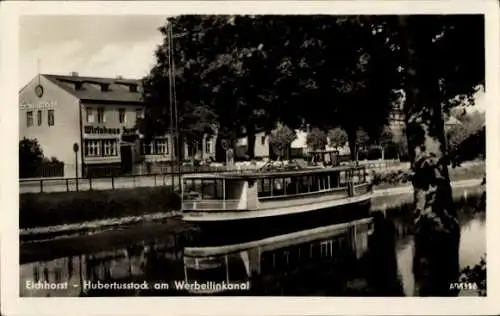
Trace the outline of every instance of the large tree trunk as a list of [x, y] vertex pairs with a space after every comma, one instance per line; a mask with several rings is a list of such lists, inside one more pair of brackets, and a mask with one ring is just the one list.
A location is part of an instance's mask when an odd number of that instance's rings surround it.
[[412, 18], [406, 16], [399, 18], [402, 36], [405, 40], [406, 47], [402, 47], [402, 51], [407, 52], [405, 90], [406, 94], [405, 111], [407, 122], [407, 132], [409, 153], [413, 173], [414, 201], [415, 205], [414, 218], [415, 249], [413, 264], [413, 271], [415, 278], [415, 294], [419, 296], [453, 296], [459, 293], [450, 288], [451, 283], [458, 282], [459, 270], [459, 253], [460, 229], [453, 203], [450, 181], [447, 166], [446, 144], [444, 134], [444, 126], [437, 79], [426, 62], [432, 59], [423, 46], [430, 44], [429, 35], [419, 29]]

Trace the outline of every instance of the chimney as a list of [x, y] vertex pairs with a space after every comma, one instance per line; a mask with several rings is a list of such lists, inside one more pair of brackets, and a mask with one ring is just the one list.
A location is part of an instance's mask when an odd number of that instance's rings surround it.
[[122, 75], [118, 75], [117, 74], [116, 79], [121, 80], [123, 79], [123, 76]]
[[71, 74], [70, 75], [74, 77], [78, 77], [79, 76], [78, 72], [71, 72]]

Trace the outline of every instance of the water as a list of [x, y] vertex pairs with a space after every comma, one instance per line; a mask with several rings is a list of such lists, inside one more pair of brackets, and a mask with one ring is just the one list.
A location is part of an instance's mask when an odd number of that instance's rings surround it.
[[[280, 248], [262, 258], [262, 270], [258, 278], [251, 278], [252, 290], [240, 292], [236, 295], [311, 295], [352, 296], [356, 295], [383, 296], [413, 296], [414, 283], [412, 271], [413, 241], [410, 231], [411, 219], [407, 206], [388, 212], [390, 231], [394, 230], [394, 247], [390, 241], [392, 237], [388, 233], [379, 238], [382, 242], [368, 241], [368, 231], [359, 231], [356, 240], [365, 246], [362, 257], [349, 250], [349, 239], [346, 234], [332, 233], [307, 244]], [[122, 236], [112, 237], [120, 241], [112, 244], [109, 237], [94, 235], [92, 242], [99, 245], [92, 251], [87, 251], [86, 243], [81, 241], [66, 245], [61, 241], [48, 246], [56, 253], [70, 253], [71, 255], [34, 262], [33, 256], [25, 256], [21, 265], [20, 286], [21, 296], [79, 296], [83, 295], [98, 296], [142, 295], [165, 296], [190, 294], [185, 291], [174, 290], [173, 280], [181, 281], [185, 279], [186, 263], [190, 260], [182, 251], [190, 234], [167, 234], [163, 228], [141, 228], [148, 231], [148, 239], [139, 240], [133, 235], [129, 242]], [[486, 251], [485, 214], [477, 211], [477, 202], [473, 199], [468, 202], [457, 202], [462, 233], [460, 251], [460, 263], [462, 267], [477, 264]], [[88, 280], [106, 282], [118, 281], [124, 284], [133, 281], [139, 284], [146, 282], [158, 286], [145, 291], [140, 289], [110, 290], [82, 290], [82, 284]], [[230, 272], [216, 274], [222, 280], [231, 274], [231, 279], [245, 281], [242, 276], [252, 268], [240, 263], [244, 255], [234, 254], [227, 257], [230, 261], [236, 258], [238, 262], [230, 265]], [[46, 281], [60, 284], [58, 289], [31, 289], [29, 282]], [[301, 260], [299, 248], [312, 256]], [[190, 272], [191, 277], [198, 277]], [[295, 258], [298, 250], [299, 258]]]

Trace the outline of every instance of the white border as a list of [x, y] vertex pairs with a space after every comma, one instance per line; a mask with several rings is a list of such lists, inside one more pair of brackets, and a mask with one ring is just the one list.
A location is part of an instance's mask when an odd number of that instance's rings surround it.
[[[492, 1], [375, 1], [332, 1], [328, 2], [306, 1], [298, 2], [280, 1], [190, 2], [186, 1], [150, 2], [143, 1], [75, 2], [21, 2], [15, 1], [3, 2], [1, 6], [1, 72], [0, 141], [3, 155], [0, 164], [1, 238], [1, 313], [7, 315], [82, 315], [86, 314], [135, 315], [179, 314], [188, 315], [257, 315], [274, 314], [285, 315], [338, 314], [345, 315], [398, 314], [415, 315], [430, 314], [434, 315], [495, 314], [500, 313], [500, 304], [494, 299], [499, 297], [499, 263], [498, 248], [493, 241], [498, 239], [500, 230], [498, 226], [500, 198], [499, 191], [500, 142], [499, 103], [498, 89], [500, 85], [498, 74], [499, 43], [498, 2]], [[487, 57], [486, 72], [487, 128], [487, 183], [488, 197], [487, 206], [488, 298], [453, 298], [449, 299], [427, 298], [311, 298], [306, 297], [224, 298], [79, 298], [19, 298], [18, 187], [17, 137], [18, 131], [18, 61], [19, 27], [17, 22], [20, 14], [44, 15], [143, 15], [174, 15], [187, 13], [249, 14], [387, 14], [486, 13], [486, 53]]]

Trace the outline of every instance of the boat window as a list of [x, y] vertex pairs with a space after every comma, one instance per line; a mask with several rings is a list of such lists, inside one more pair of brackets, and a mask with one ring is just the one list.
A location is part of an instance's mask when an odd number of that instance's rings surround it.
[[285, 178], [286, 188], [286, 194], [289, 195], [294, 195], [299, 193], [298, 190], [298, 178], [296, 177]]
[[330, 188], [335, 188], [339, 187], [339, 173], [336, 172], [334, 173], [329, 174]]
[[267, 197], [271, 196], [271, 179], [265, 178], [261, 179], [258, 179], [258, 196], [261, 197]]
[[347, 171], [340, 171], [339, 174], [339, 183], [341, 187], [342, 187], [346, 186], [347, 182]]
[[[224, 198], [223, 191], [224, 186], [222, 179], [188, 179], [184, 181], [184, 195], [186, 199], [198, 199], [200, 198], [208, 200], [220, 200]], [[226, 183], [226, 194], [230, 192], [229, 188], [229, 183]]]

